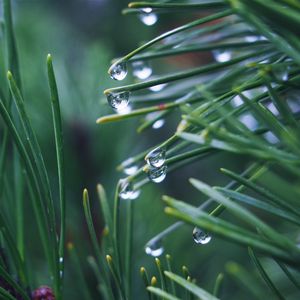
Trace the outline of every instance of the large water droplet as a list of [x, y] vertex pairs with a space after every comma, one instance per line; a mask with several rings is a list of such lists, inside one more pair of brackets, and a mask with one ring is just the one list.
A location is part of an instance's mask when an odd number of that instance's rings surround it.
[[119, 62], [121, 63], [114, 64], [110, 69], [109, 73], [111, 78], [118, 81], [122, 80], [126, 77], [127, 73], [127, 69], [126, 62]]
[[157, 168], [161, 167], [165, 163], [166, 155], [166, 148], [164, 147], [158, 147], [149, 152], [145, 157], [145, 159], [148, 165], [152, 167]]
[[157, 242], [146, 245], [145, 250], [146, 254], [150, 255], [154, 257], [157, 257], [163, 254], [164, 250], [164, 249], [160, 241], [157, 241]]
[[158, 92], [164, 89], [164, 87], [168, 84], [158, 84], [160, 85], [156, 85], [149, 88], [149, 90], [153, 91], [154, 92]]
[[125, 178], [124, 180], [122, 180], [120, 188], [119, 197], [124, 200], [133, 200], [137, 198], [140, 194], [140, 190], [135, 190], [132, 182], [128, 182]]
[[133, 71], [133, 75], [138, 78], [142, 80], [144, 80], [150, 77], [152, 73], [152, 68], [146, 63], [142, 61], [136, 61], [132, 63]]
[[212, 52], [214, 57], [217, 62], [226, 62], [230, 60], [232, 56], [232, 53], [230, 51], [226, 50], [215, 50]]
[[211, 240], [211, 236], [206, 232], [197, 227], [195, 227], [192, 234], [193, 234], [193, 238], [195, 242], [195, 243], [200, 244], [204, 244], [202, 245], [209, 243]]
[[159, 183], [163, 181], [166, 177], [167, 171], [167, 166], [163, 165], [162, 167], [158, 168], [151, 168], [151, 166], [148, 173], [148, 177], [152, 182], [156, 183]]
[[110, 106], [114, 109], [118, 111], [124, 110], [128, 105], [129, 101], [129, 97], [130, 93], [128, 91], [124, 91], [124, 92], [115, 93], [111, 93], [107, 94], [107, 100]]
[[141, 14], [139, 16], [140, 19], [145, 25], [150, 26], [154, 25], [157, 21], [158, 18], [156, 14], [154, 12], [153, 14], [152, 8], [144, 8], [141, 10]]

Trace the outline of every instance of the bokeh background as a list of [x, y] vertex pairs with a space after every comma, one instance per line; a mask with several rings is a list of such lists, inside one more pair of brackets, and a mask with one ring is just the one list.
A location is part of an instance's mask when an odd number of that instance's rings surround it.
[[[95, 121], [99, 117], [113, 112], [108, 106], [102, 93], [104, 89], [115, 85], [107, 73], [111, 60], [132, 50], [142, 42], [190, 18], [182, 14], [162, 15], [154, 26], [144, 26], [136, 15], [123, 16], [120, 11], [127, 6], [127, 1], [115, 0], [53, 0], [13, 1], [13, 8], [15, 27], [20, 60], [22, 83], [27, 107], [43, 151], [53, 190], [57, 191], [56, 161], [50, 104], [46, 73], [46, 54], [52, 53], [61, 102], [65, 144], [67, 200], [67, 240], [73, 243], [79, 253], [81, 265], [93, 299], [100, 299], [97, 290], [97, 283], [87, 263], [87, 258], [92, 252], [82, 207], [82, 191], [85, 187], [89, 189], [92, 201], [93, 217], [100, 237], [103, 227], [100, 210], [96, 196], [96, 185], [99, 181], [104, 186], [111, 202], [117, 181], [125, 175], [116, 172], [116, 166], [125, 159], [163, 140], [171, 134], [176, 127], [176, 119], [171, 119], [159, 130], [151, 129], [142, 134], [137, 134], [136, 129], [140, 121], [135, 119], [118, 123], [98, 126]], [[225, 179], [218, 174], [218, 166], [239, 168], [240, 160], [236, 157], [233, 163], [231, 158], [223, 155], [214, 157], [181, 169], [172, 174], [161, 184], [148, 184], [143, 190], [135, 206], [134, 235], [134, 259], [132, 267], [134, 274], [134, 299], [147, 299], [139, 273], [140, 266], [146, 266], [150, 274], [156, 274], [153, 258], [145, 254], [144, 245], [152, 237], [174, 221], [164, 215], [161, 195], [168, 194], [195, 204], [202, 202], [201, 196], [188, 185], [188, 178], [195, 177], [213, 184], [226, 183]], [[213, 237], [211, 242], [204, 246], [193, 243], [191, 227], [186, 226], [173, 233], [164, 241], [165, 253], [172, 254], [175, 270], [180, 274], [182, 265], [186, 265], [201, 287], [211, 290], [218, 273], [224, 270], [226, 262], [233, 260], [242, 263], [244, 267], [248, 267], [248, 259], [244, 260], [247, 253], [237, 246]], [[26, 212], [27, 223], [26, 236], [30, 257], [31, 271], [36, 279], [35, 285], [50, 284], [39, 242], [35, 223], [31, 221], [32, 217], [32, 209], [28, 201]], [[211, 53], [205, 53], [200, 56], [188, 56], [173, 60], [168, 59], [156, 66], [155, 72], [164, 73], [171, 69], [183, 68], [212, 58]], [[80, 284], [72, 265], [67, 257], [65, 299], [82, 299], [82, 292]], [[227, 276], [225, 280], [225, 294], [232, 295], [227, 299], [240, 299], [241, 289]], [[2, 62], [1, 67], [1, 81], [5, 80], [6, 71]], [[132, 81], [129, 75], [128, 82]]]

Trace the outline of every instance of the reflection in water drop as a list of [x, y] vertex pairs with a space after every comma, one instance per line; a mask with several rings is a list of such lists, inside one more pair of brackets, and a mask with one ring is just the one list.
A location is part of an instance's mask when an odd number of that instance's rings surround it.
[[120, 188], [119, 197], [124, 200], [133, 200], [137, 198], [140, 194], [140, 190], [134, 190], [134, 187], [132, 182], [128, 182], [125, 178], [124, 180], [122, 180]]
[[146, 244], [145, 250], [146, 254], [150, 255], [154, 257], [157, 257], [163, 254], [164, 250], [164, 249], [160, 241], [159, 241], [155, 243], [151, 243], [147, 245]]
[[122, 107], [116, 110], [117, 113], [121, 115], [130, 113], [132, 109], [131, 105], [126, 105], [128, 106]]
[[133, 75], [138, 78], [142, 80], [144, 80], [150, 77], [152, 73], [152, 68], [146, 63], [142, 61], [136, 61], [132, 63], [133, 71]]
[[166, 177], [167, 171], [167, 166], [163, 165], [162, 167], [158, 168], [151, 168], [150, 166], [150, 169], [148, 173], [148, 177], [151, 181], [155, 183], [159, 183], [163, 181]]
[[124, 91], [124, 92], [115, 93], [111, 93], [107, 94], [107, 100], [110, 106], [114, 109], [118, 111], [124, 110], [128, 105], [129, 101], [129, 97], [130, 93], [128, 91]]
[[139, 16], [140, 19], [145, 25], [150, 26], [154, 25], [157, 22], [158, 18], [156, 14], [152, 12], [152, 8], [143, 8]]
[[197, 227], [196, 226], [193, 230], [193, 238], [195, 242], [195, 243], [200, 244], [204, 244], [202, 245], [209, 243], [211, 240], [211, 236], [206, 232]]
[[226, 50], [215, 50], [212, 52], [214, 57], [217, 62], [226, 62], [230, 60], [232, 56], [232, 53], [230, 51]]
[[145, 159], [148, 165], [152, 167], [157, 168], [161, 167], [165, 163], [166, 155], [166, 148], [164, 147], [158, 147], [149, 152], [145, 157]]
[[122, 62], [112, 65], [112, 66], [109, 71], [109, 74], [111, 78], [118, 81], [122, 80], [126, 77], [127, 73], [127, 69], [126, 62]]

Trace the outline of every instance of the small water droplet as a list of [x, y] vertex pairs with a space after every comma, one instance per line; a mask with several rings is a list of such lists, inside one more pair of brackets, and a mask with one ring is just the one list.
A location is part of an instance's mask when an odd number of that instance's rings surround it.
[[59, 274], [60, 274], [60, 278], [63, 278], [63, 271], [60, 271]]
[[164, 89], [164, 87], [168, 84], [158, 84], [160, 85], [156, 85], [149, 88], [149, 90], [153, 91], [154, 92], [158, 92]]
[[195, 227], [192, 234], [193, 234], [193, 238], [195, 242], [195, 243], [200, 244], [204, 244], [202, 245], [209, 243], [211, 240], [211, 236], [206, 232], [197, 227]]
[[109, 73], [111, 78], [118, 81], [122, 80], [126, 77], [127, 73], [127, 67], [126, 62], [119, 62], [121, 63], [114, 64], [110, 69], [110, 73]]
[[62, 257], [59, 258], [59, 263], [62, 264], [64, 260], [64, 258]]
[[122, 180], [120, 188], [119, 197], [124, 200], [133, 200], [137, 198], [140, 194], [140, 190], [135, 190], [132, 182], [128, 182], [125, 178], [124, 180]]
[[156, 183], [159, 183], [163, 181], [166, 177], [167, 171], [167, 166], [164, 165], [159, 168], [151, 168], [151, 166], [148, 173], [148, 177], [152, 182]]
[[126, 175], [132, 175], [136, 173], [138, 169], [138, 166], [136, 165], [131, 165], [133, 166], [129, 166], [125, 168], [123, 169], [125, 170], [123, 170]]
[[107, 94], [107, 100], [109, 104], [111, 107], [119, 112], [125, 109], [128, 105], [129, 101], [129, 97], [130, 93], [128, 91], [124, 91], [124, 92], [115, 93], [111, 93]]
[[144, 80], [150, 77], [152, 73], [152, 68], [148, 65], [150, 64], [143, 62], [145, 61], [136, 61], [132, 63], [133, 71], [133, 75], [138, 78], [142, 80]]
[[156, 121], [155, 121], [152, 126], [153, 129], [160, 129], [165, 124], [165, 120], [164, 119], [160, 119]]
[[250, 35], [245, 37], [246, 42], [252, 43], [253, 42], [257, 42], [255, 41], [259, 40], [259, 36], [254, 35]]
[[217, 62], [226, 62], [230, 60], [232, 56], [232, 53], [230, 51], [226, 50], [225, 51], [223, 50], [214, 50], [213, 53], [214, 57]]
[[157, 257], [163, 254], [164, 250], [164, 249], [160, 241], [153, 243], [146, 245], [145, 250], [146, 254], [150, 255], [154, 257]]
[[164, 147], [158, 147], [149, 152], [145, 157], [145, 159], [148, 165], [152, 167], [157, 168], [161, 167], [165, 163], [166, 155], [166, 148]]
[[145, 25], [150, 26], [154, 25], [157, 22], [158, 18], [156, 14], [154, 12], [153, 14], [152, 8], [144, 8], [141, 10], [141, 14], [139, 16], [140, 19]]
[[274, 77], [279, 81], [287, 81], [288, 79], [288, 67], [283, 65], [281, 66], [277, 66], [273, 71]]

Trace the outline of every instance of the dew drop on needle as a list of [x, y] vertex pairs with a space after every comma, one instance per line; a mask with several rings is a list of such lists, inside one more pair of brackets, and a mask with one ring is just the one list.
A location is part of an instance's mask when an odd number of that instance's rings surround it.
[[113, 93], [108, 93], [107, 96], [107, 100], [110, 106], [117, 111], [119, 111], [123, 110], [128, 106], [129, 102], [129, 97], [130, 93], [127, 91], [123, 91], [125, 92]]
[[127, 74], [127, 67], [126, 62], [119, 62], [121, 63], [113, 64], [111, 67], [109, 71], [109, 74], [111, 78], [118, 81], [124, 80]]
[[167, 173], [167, 166], [164, 165], [159, 168], [155, 168], [151, 167], [150, 168], [148, 172], [148, 177], [151, 181], [155, 183], [159, 183], [163, 181], [166, 177]]
[[140, 190], [135, 190], [132, 182], [128, 182], [125, 178], [124, 180], [122, 180], [120, 188], [119, 197], [124, 200], [133, 200], [137, 198], [140, 194]]
[[152, 73], [152, 69], [149, 65], [149, 64], [143, 61], [136, 61], [132, 63], [133, 71], [133, 75], [138, 78], [142, 80], [144, 80], [150, 77]]
[[164, 147], [158, 147], [149, 152], [146, 156], [145, 159], [147, 163], [150, 167], [158, 168], [164, 165], [166, 157], [166, 148]]
[[154, 13], [153, 12], [152, 8], [144, 8], [143, 10], [142, 8], [140, 15], [139, 13], [139, 18], [145, 25], [150, 26], [154, 25], [157, 22], [158, 18], [156, 14]]
[[163, 245], [162, 247], [161, 241], [158, 241], [154, 243], [150, 243], [146, 245], [145, 250], [146, 254], [150, 255], [154, 257], [157, 257], [163, 254], [164, 250]]
[[195, 243], [204, 245], [205, 244], [209, 243], [211, 241], [211, 237], [208, 233], [197, 227], [196, 226], [193, 230], [193, 233], [192, 233]]

